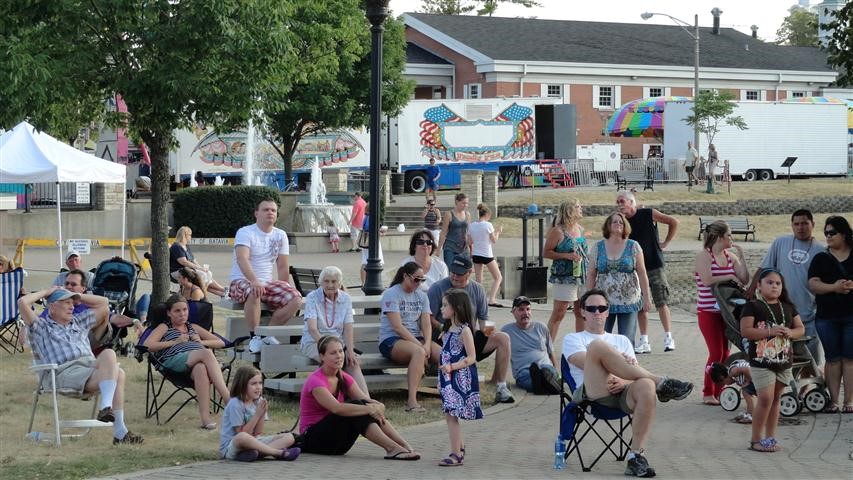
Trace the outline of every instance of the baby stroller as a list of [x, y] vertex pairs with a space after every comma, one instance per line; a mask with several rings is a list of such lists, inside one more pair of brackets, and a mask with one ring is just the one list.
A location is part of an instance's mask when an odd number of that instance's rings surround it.
[[[92, 292], [97, 295], [106, 297], [109, 301], [111, 312], [135, 317], [136, 294], [137, 282], [140, 270], [139, 266], [119, 257], [114, 257], [100, 263], [96, 269], [92, 288]], [[111, 335], [101, 341], [104, 347], [111, 348], [125, 355], [132, 344], [122, 341], [127, 335], [127, 327], [111, 328]]]
[[[821, 412], [829, 401], [825, 380], [820, 376], [808, 377], [804, 375], [808, 370], [814, 373], [819, 372], [818, 366], [807, 346], [808, 336], [793, 341], [793, 350], [794, 356], [792, 368], [793, 379], [786, 392], [780, 397], [780, 413], [784, 416], [789, 417], [799, 414], [804, 406], [811, 412]], [[725, 362], [727, 366], [737, 359], [748, 359], [747, 340], [740, 335], [741, 308], [749, 301], [747, 293], [739, 286], [733, 282], [716, 283], [712, 288], [726, 326], [725, 331], [726, 338], [741, 351], [731, 354]], [[721, 407], [727, 411], [734, 411], [739, 407], [741, 399], [740, 390], [734, 386], [727, 386], [722, 391], [720, 397]], [[814, 385], [817, 387], [807, 391], [808, 385]]]

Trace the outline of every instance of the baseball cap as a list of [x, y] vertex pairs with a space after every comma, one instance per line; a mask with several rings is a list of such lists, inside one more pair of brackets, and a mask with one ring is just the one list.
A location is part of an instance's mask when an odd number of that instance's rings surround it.
[[81, 257], [80, 256], [80, 254], [74, 250], [69, 250], [66, 255], [65, 259], [66, 261], [72, 257], [73, 256]]
[[515, 308], [526, 304], [528, 305], [532, 303], [528, 297], [522, 295], [517, 297], [513, 300], [512, 307], [513, 308]]
[[80, 295], [69, 291], [61, 287], [49, 295], [46, 299], [47, 304], [49, 305], [55, 302], [71, 298], [75, 299], [79, 299]]
[[467, 255], [463, 254], [457, 254], [454, 258], [452, 262], [449, 267], [450, 272], [459, 275], [463, 275], [469, 271], [473, 266], [473, 262]]

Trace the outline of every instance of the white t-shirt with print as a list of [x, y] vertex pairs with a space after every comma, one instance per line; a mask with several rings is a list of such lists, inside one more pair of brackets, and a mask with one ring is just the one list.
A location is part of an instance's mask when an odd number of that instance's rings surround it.
[[258, 228], [257, 223], [240, 228], [236, 233], [234, 242], [235, 250], [230, 277], [230, 281], [241, 279], [246, 279], [237, 262], [236, 251], [237, 246], [245, 246], [249, 248], [249, 260], [251, 268], [258, 280], [265, 282], [273, 281], [273, 273], [279, 255], [289, 255], [289, 243], [287, 235], [283, 230], [275, 227], [268, 233], [264, 232]]

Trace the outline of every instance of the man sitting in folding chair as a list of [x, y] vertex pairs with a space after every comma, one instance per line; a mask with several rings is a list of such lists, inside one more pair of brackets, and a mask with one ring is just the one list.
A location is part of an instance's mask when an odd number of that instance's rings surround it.
[[609, 305], [605, 292], [593, 288], [580, 298], [585, 331], [567, 334], [564, 339], [562, 351], [570, 366], [570, 373], [577, 387], [573, 393], [573, 402], [587, 400], [628, 413], [633, 415], [633, 442], [627, 456], [627, 466], [625, 474], [641, 477], [654, 477], [655, 472], [644, 456], [644, 447], [655, 415], [656, 401], [682, 400], [688, 396], [693, 388], [693, 384], [650, 373], [638, 365], [631, 343], [628, 338], [622, 335], [607, 333], [604, 328]]
[[[28, 329], [31, 345], [41, 362], [60, 364], [56, 377], [56, 384], [61, 389], [100, 393], [100, 404], [97, 419], [103, 422], [114, 422], [114, 435], [113, 444], [142, 444], [143, 437], [129, 431], [124, 422], [124, 394], [125, 372], [119, 367], [114, 350], [104, 350], [97, 358], [93, 356], [88, 336], [90, 330], [103, 328], [108, 318], [108, 301], [105, 297], [79, 294], [54, 286], [47, 289], [31, 293], [20, 298], [18, 303], [22, 318]], [[39, 299], [46, 299], [48, 314], [47, 318], [41, 318], [31, 309]], [[74, 315], [74, 302], [78, 298], [90, 308], [76, 315]]]

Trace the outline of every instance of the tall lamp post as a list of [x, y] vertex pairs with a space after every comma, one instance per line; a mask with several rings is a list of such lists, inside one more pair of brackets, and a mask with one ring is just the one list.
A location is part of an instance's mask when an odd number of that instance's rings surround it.
[[378, 258], [380, 218], [380, 176], [381, 130], [382, 68], [382, 59], [384, 22], [390, 14], [388, 8], [389, 0], [365, 0], [366, 16], [371, 24], [371, 73], [370, 96], [370, 157], [369, 174], [370, 178], [369, 199], [369, 246], [367, 263], [365, 267], [366, 277], [362, 290], [367, 295], [380, 295], [384, 290], [381, 277], [382, 267]]
[[[664, 16], [669, 18], [684, 30], [694, 41], [694, 115], [696, 112], [696, 106], [699, 93], [699, 26], [698, 13], [694, 18], [694, 25], [692, 25], [692, 33], [689, 28], [691, 24], [672, 16], [664, 13], [646, 12], [641, 14], [642, 20], [647, 20], [656, 15]], [[694, 139], [693, 146], [699, 151], [700, 132], [698, 123], [694, 125]]]

